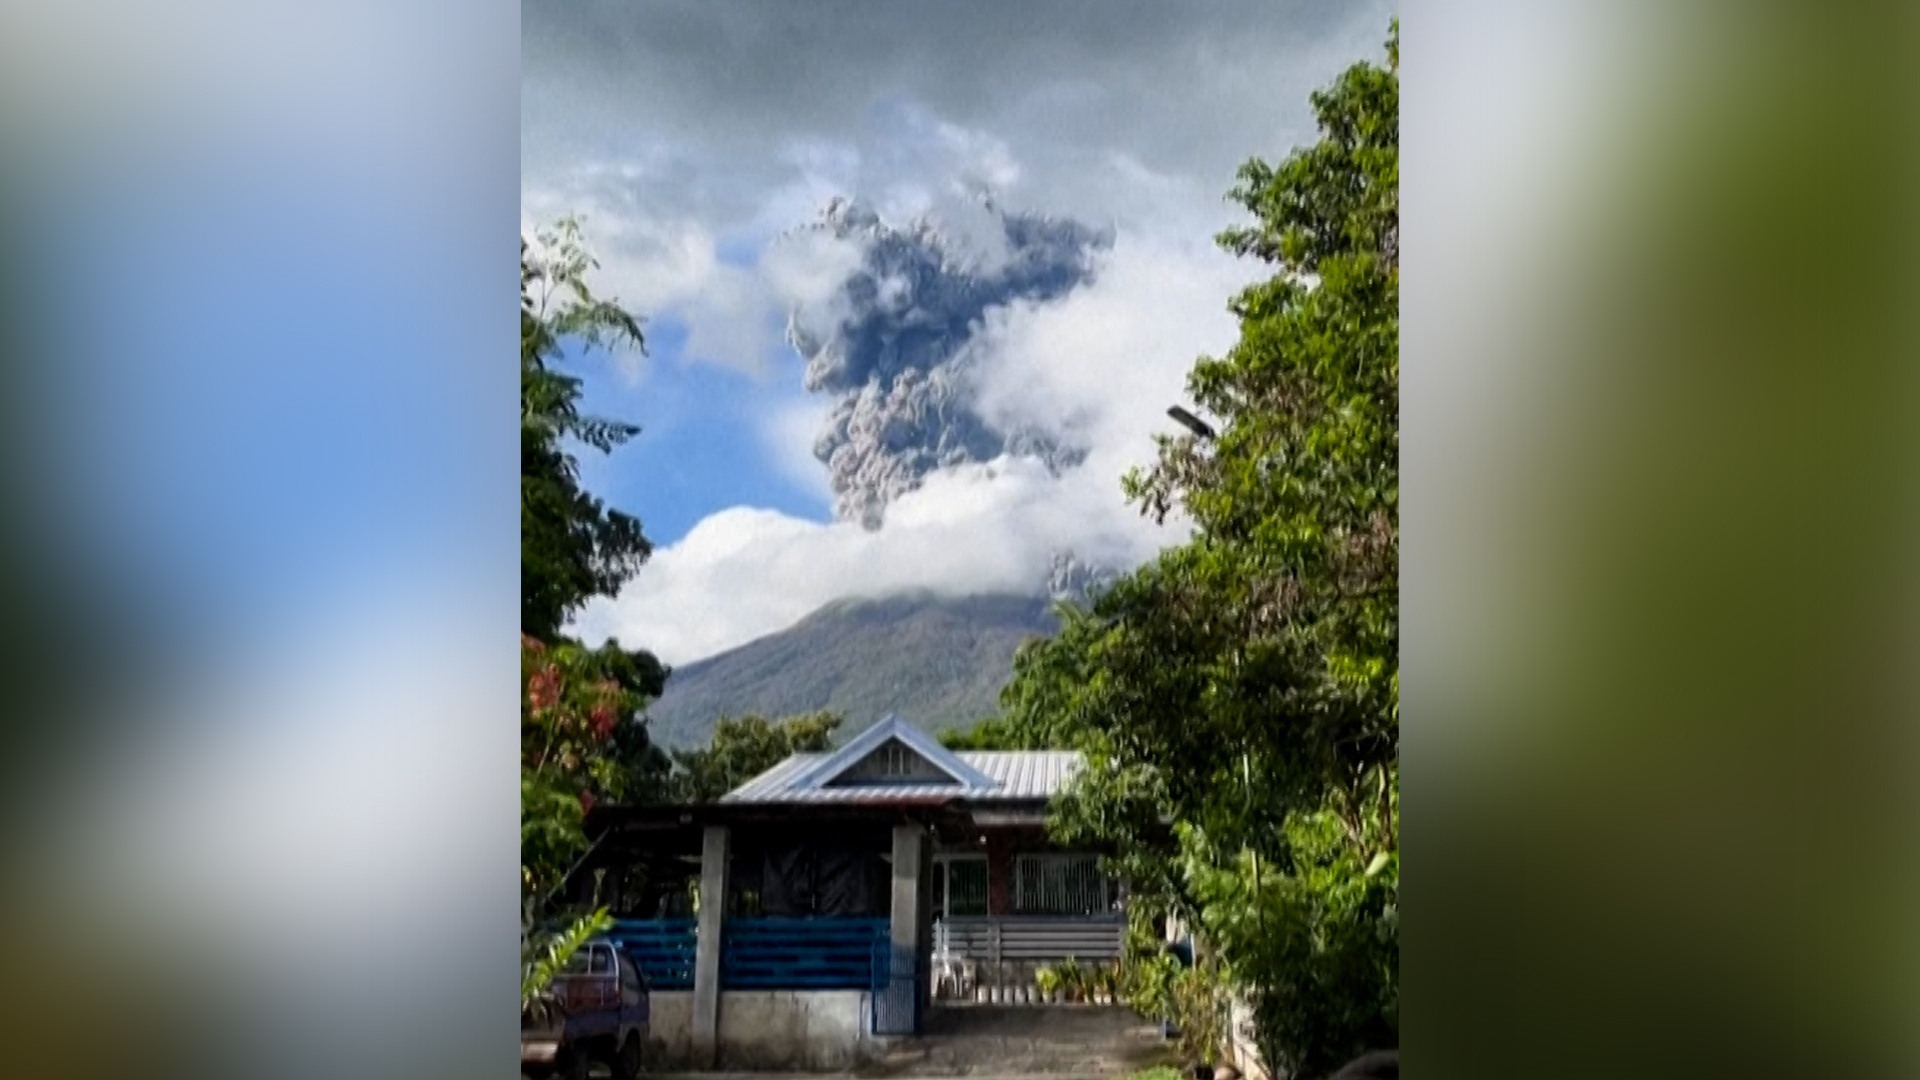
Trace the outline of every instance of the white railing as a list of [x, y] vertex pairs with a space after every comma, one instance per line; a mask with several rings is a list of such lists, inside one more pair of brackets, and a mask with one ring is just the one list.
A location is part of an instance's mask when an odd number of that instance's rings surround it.
[[1092, 961], [1118, 959], [1124, 951], [1125, 923], [1115, 916], [1069, 917], [1012, 917], [960, 918], [942, 920], [936, 927], [936, 952], [949, 959], [997, 966], [1003, 961], [1055, 961], [1070, 958]]

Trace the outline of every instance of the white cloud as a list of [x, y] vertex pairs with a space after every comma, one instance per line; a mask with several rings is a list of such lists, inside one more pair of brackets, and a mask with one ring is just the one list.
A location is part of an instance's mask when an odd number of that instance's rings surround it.
[[[1175, 535], [1128, 512], [1103, 514], [1114, 528], [1090, 537], [1086, 515], [1093, 508], [1084, 484], [1064, 484], [1030, 461], [1004, 460], [935, 475], [926, 486], [891, 505], [886, 528], [871, 532], [849, 522], [820, 524], [761, 509], [733, 508], [707, 517], [681, 541], [662, 550], [615, 601], [595, 603], [580, 617], [578, 631], [590, 642], [608, 637], [651, 649], [669, 663], [683, 663], [732, 648], [789, 625], [830, 601], [851, 596], [877, 596], [918, 587], [953, 595], [1003, 591], [1028, 592], [1044, 579], [1053, 551], [1073, 543], [1094, 557], [1130, 562], [1142, 559]], [[1105, 502], [1118, 509], [1118, 499], [1110, 484]]]
[[[709, 516], [679, 542], [661, 549], [615, 601], [597, 603], [581, 616], [579, 630], [592, 641], [608, 636], [654, 650], [670, 663], [687, 663], [780, 630], [834, 599], [923, 588], [949, 594], [1032, 590], [1044, 582], [1053, 554], [1066, 547], [1102, 565], [1134, 566], [1187, 535], [1184, 523], [1156, 526], [1123, 502], [1118, 481], [1126, 468], [1152, 460], [1151, 433], [1172, 429], [1164, 409], [1180, 399], [1186, 374], [1198, 354], [1225, 350], [1237, 335], [1225, 299], [1258, 271], [1204, 244], [1121, 236], [1093, 283], [1051, 304], [1023, 306], [997, 313], [971, 347], [980, 406], [996, 422], [1068, 428], [1091, 447], [1086, 463], [1055, 477], [1031, 460], [1004, 460], [934, 473], [923, 487], [891, 504], [883, 528], [870, 532], [853, 523], [820, 524], [765, 510], [737, 507]], [[804, 400], [777, 409], [764, 437], [819, 479], [823, 471], [802, 449], [819, 429], [818, 409]]]
[[1165, 410], [1185, 400], [1185, 376], [1201, 353], [1219, 354], [1234, 342], [1237, 328], [1225, 305], [1230, 296], [1258, 276], [1258, 270], [1203, 241], [1157, 239], [1124, 233], [1099, 260], [1094, 282], [1053, 303], [1018, 305], [996, 311], [970, 344], [976, 397], [983, 416], [1003, 429], [1031, 426], [1064, 433], [1090, 448], [1087, 469], [1112, 477], [1151, 458], [1151, 432], [1172, 430]]
[[[745, 266], [722, 260], [717, 229], [691, 216], [653, 213], [644, 204], [650, 178], [645, 168], [595, 166], [581, 169], [559, 187], [529, 189], [523, 196], [523, 227], [545, 223], [566, 214], [578, 217], [600, 267], [590, 276], [596, 290], [651, 319], [674, 318], [687, 326], [684, 359], [764, 376], [785, 347], [781, 329], [785, 316], [797, 307], [811, 311], [830, 301], [832, 288], [858, 265], [860, 247], [819, 233], [798, 232], [773, 239], [755, 263]], [[807, 214], [787, 221], [788, 228], [804, 223], [820, 208], [815, 204]], [[637, 358], [624, 358], [629, 375], [638, 376]], [[818, 185], [802, 184], [811, 193]]]
[[757, 435], [774, 471], [812, 496], [822, 505], [831, 505], [833, 494], [828, 473], [814, 457], [813, 448], [831, 410], [831, 404], [824, 398], [802, 394], [765, 410]]

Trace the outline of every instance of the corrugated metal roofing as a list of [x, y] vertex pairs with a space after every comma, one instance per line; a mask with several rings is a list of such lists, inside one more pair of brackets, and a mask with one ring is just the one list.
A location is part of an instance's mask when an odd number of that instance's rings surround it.
[[797, 783], [831, 754], [797, 754], [723, 797], [727, 803], [855, 804], [958, 800], [970, 801], [1042, 801], [1059, 794], [1083, 762], [1079, 753], [1056, 751], [961, 752], [955, 756], [993, 781], [989, 788], [921, 783], [837, 788], [804, 786]]
[[1047, 799], [1059, 794], [1083, 763], [1080, 753], [1067, 751], [997, 751], [993, 752], [962, 752], [958, 756], [996, 782], [996, 790], [991, 796], [974, 796], [1004, 799]]

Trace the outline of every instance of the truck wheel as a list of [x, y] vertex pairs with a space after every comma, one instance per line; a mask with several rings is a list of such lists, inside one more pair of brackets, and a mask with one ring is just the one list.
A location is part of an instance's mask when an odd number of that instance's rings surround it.
[[556, 1070], [554, 1074], [556, 1080], [588, 1080], [593, 1055], [586, 1045], [564, 1047], [556, 1060]]
[[615, 1080], [638, 1080], [642, 1073], [644, 1064], [644, 1045], [638, 1032], [631, 1032], [622, 1045], [612, 1064]]

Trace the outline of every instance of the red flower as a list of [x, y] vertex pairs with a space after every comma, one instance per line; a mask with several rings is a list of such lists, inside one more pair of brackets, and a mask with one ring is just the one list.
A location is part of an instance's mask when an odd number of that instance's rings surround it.
[[590, 714], [590, 721], [594, 732], [597, 737], [604, 739], [610, 736], [617, 720], [617, 713], [612, 703], [602, 702], [593, 707]]
[[591, 811], [596, 801], [591, 792], [582, 789], [579, 795], [583, 813], [587, 813]]
[[549, 708], [557, 702], [560, 688], [559, 674], [553, 665], [546, 665], [529, 677], [527, 691], [529, 704], [537, 711]]

